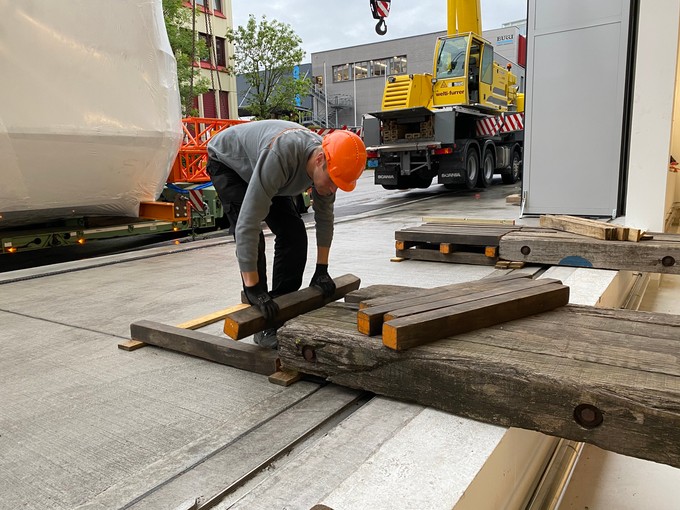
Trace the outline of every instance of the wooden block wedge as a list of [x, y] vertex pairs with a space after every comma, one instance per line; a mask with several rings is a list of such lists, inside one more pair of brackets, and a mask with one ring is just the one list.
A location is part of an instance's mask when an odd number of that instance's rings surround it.
[[331, 297], [325, 300], [320, 290], [310, 287], [278, 297], [274, 301], [279, 305], [279, 313], [274, 323], [268, 323], [257, 307], [253, 306], [231, 313], [225, 317], [224, 331], [229, 337], [235, 340], [241, 339], [270, 327], [278, 327], [288, 320], [300, 315], [321, 307], [331, 302], [342, 298], [348, 293], [359, 288], [360, 284], [360, 279], [354, 275], [348, 274], [334, 279], [336, 286], [336, 293]]
[[403, 350], [433, 341], [462, 333], [543, 312], [548, 311], [567, 304], [569, 300], [569, 287], [556, 283], [550, 284], [477, 300], [395, 319], [384, 323], [382, 339], [385, 346], [395, 350]]

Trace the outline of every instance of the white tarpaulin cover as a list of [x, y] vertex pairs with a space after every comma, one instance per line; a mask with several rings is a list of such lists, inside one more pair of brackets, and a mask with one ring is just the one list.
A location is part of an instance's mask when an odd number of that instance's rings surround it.
[[160, 0], [71, 0], [64, 2], [49, 0], [0, 0], [0, 170], [0, 227], [84, 215], [137, 216], [139, 202], [158, 199], [181, 141], [181, 114], [175, 62], [166, 34]]

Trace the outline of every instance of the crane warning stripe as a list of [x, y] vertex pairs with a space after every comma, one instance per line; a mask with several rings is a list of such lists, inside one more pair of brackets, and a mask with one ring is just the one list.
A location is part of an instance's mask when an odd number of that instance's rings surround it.
[[375, 3], [377, 4], [376, 9], [377, 14], [381, 17], [384, 18], [388, 16], [390, 8], [390, 2], [386, 1], [379, 1]]
[[189, 189], [189, 202], [190, 206], [194, 208], [197, 211], [204, 211], [205, 204], [202, 198], [202, 191], [195, 189]]
[[506, 133], [523, 130], [523, 114], [519, 113], [494, 117], [490, 117], [478, 120], [476, 126], [476, 132], [477, 136], [493, 136], [499, 133]]

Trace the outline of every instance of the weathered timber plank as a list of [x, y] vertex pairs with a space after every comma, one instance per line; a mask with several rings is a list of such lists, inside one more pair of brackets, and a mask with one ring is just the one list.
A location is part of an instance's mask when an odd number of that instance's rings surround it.
[[278, 297], [274, 301], [279, 305], [279, 312], [273, 324], [268, 324], [257, 307], [250, 307], [231, 313], [225, 318], [224, 331], [229, 337], [236, 340], [241, 339], [270, 327], [276, 327], [282, 325], [285, 321], [341, 298], [350, 292], [359, 288], [360, 279], [353, 275], [348, 274], [334, 279], [336, 286], [335, 294], [328, 299], [324, 299], [320, 290], [310, 287]]
[[351, 304], [358, 304], [369, 299], [371, 299], [386, 296], [391, 296], [398, 295], [405, 292], [412, 292], [414, 287], [395, 285], [372, 285], [355, 290], [350, 292], [345, 296], [344, 301]]
[[553, 215], [542, 215], [540, 218], [540, 226], [562, 230], [602, 240], [611, 240], [616, 239], [617, 233], [617, 227], [603, 222], [591, 221], [584, 221], [579, 218], [571, 216]]
[[[443, 292], [461, 290], [466, 291], [470, 289], [484, 289], [497, 284], [519, 278], [529, 278], [531, 275], [515, 273], [515, 274], [500, 275], [495, 277], [489, 277], [477, 280], [456, 283], [427, 289], [408, 287], [400, 287], [398, 292], [382, 294], [380, 286], [367, 287], [357, 292], [363, 292], [363, 298], [360, 302], [360, 309], [388, 305], [387, 311], [401, 303], [411, 303], [416, 299], [429, 297]], [[375, 291], [372, 289], [378, 287]]]
[[469, 218], [443, 217], [423, 217], [422, 220], [425, 224], [465, 225], [493, 225], [515, 226], [515, 219], [491, 219]]
[[[387, 314], [394, 316], [395, 311], [407, 311], [402, 316], [448, 306], [455, 304], [509, 292], [534, 285], [547, 280], [536, 281], [521, 277], [519, 278], [477, 280], [421, 291], [423, 294], [411, 293], [411, 297], [402, 298], [398, 297], [391, 301], [383, 300], [383, 304], [361, 308], [357, 314], [357, 331], [367, 335], [375, 335], [381, 333], [383, 323]], [[549, 280], [554, 283], [558, 280]]]
[[[480, 332], [481, 341], [485, 346], [493, 345], [500, 348], [517, 349], [533, 353], [557, 356], [562, 355], [556, 349], [554, 344], [545, 342], [545, 337], [556, 336], [569, 344], [569, 352], [573, 359], [606, 365], [612, 358], [618, 359], [619, 366], [626, 368], [657, 372], [680, 377], [680, 365], [676, 360], [677, 351], [680, 346], [677, 338], [662, 338], [658, 335], [651, 339], [643, 330], [636, 334], [610, 326], [611, 331], [589, 327], [585, 318], [580, 324], [572, 324], [566, 332], [563, 325], [553, 321], [560, 316], [554, 316], [551, 321], [549, 317], [533, 316], [520, 321], [512, 321], [488, 328]], [[622, 334], [626, 336], [626, 342], [615, 344]], [[651, 340], [654, 344], [654, 351], [649, 351], [647, 347]]]
[[[615, 452], [680, 467], [680, 378], [677, 374], [677, 354], [680, 350], [680, 318], [663, 314], [608, 310], [568, 305], [553, 311], [448, 338], [400, 352], [384, 348], [378, 338], [368, 338], [353, 330], [350, 321], [338, 321], [342, 313], [353, 318], [353, 311], [329, 306], [288, 322], [278, 333], [281, 361], [284, 366], [326, 378], [331, 382], [429, 406], [459, 415], [502, 426], [523, 428], [573, 440], [587, 442]], [[582, 404], [593, 405], [604, 418], [599, 426], [586, 428], [575, 421], [575, 410]], [[632, 317], [639, 326], [636, 340], [624, 331]], [[593, 320], [598, 324], [592, 329], [580, 326]], [[310, 362], [303, 357], [302, 351], [315, 354]], [[557, 329], [545, 330], [548, 317]], [[611, 329], [611, 335], [601, 335], [599, 331]], [[665, 337], [662, 345], [656, 340]]]
[[406, 250], [396, 250], [396, 256], [414, 260], [455, 263], [478, 265], [495, 265], [496, 258], [487, 257], [482, 253], [474, 253], [458, 251], [450, 253], [442, 253], [437, 250], [420, 248], [417, 247]]
[[516, 232], [507, 234], [500, 240], [499, 255], [502, 259], [544, 264], [605, 269], [627, 270], [673, 274], [680, 274], [680, 243], [667, 243], [656, 241], [643, 241], [636, 243], [621, 241], [604, 241], [593, 239], [554, 238], [550, 235], [535, 233]]
[[278, 370], [277, 351], [239, 342], [194, 330], [189, 330], [151, 321], [143, 320], [130, 324], [132, 338], [148, 344], [191, 355], [233, 367], [269, 376]]
[[394, 319], [384, 322], [382, 338], [385, 346], [395, 350], [404, 350], [439, 339], [542, 312], [566, 305], [569, 300], [569, 287], [554, 283], [545, 286], [515, 291], [514, 293], [490, 297], [453, 306]]

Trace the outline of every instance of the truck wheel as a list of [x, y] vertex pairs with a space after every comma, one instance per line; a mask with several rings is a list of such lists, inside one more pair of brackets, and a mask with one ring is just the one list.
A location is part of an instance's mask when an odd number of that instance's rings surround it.
[[521, 158], [518, 150], [513, 151], [510, 169], [502, 174], [502, 180], [504, 184], [514, 184], [520, 179], [521, 173]]
[[479, 169], [479, 156], [474, 148], [470, 147], [467, 152], [466, 157], [466, 161], [465, 165], [466, 169], [465, 184], [468, 189], [474, 189], [476, 186], [478, 177]]
[[495, 165], [493, 156], [491, 152], [487, 150], [484, 154], [481, 171], [478, 178], [478, 186], [484, 188], [488, 187], [492, 182], [495, 169]]

